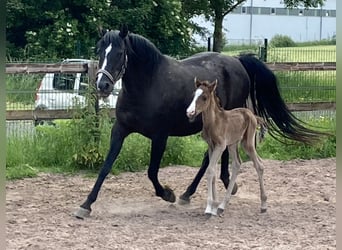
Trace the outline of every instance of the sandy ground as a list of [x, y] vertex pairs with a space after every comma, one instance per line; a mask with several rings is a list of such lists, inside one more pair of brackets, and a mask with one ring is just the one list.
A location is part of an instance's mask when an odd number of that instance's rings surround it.
[[[103, 185], [97, 201], [93, 206], [93, 211], [90, 217], [84, 220], [77, 219], [71, 215], [85, 199], [94, 183], [94, 179], [81, 176], [69, 176], [53, 174], [42, 174], [38, 177], [6, 182], [6, 212], [7, 216], [6, 229], [6, 249], [59, 249], [178, 249], [320, 249], [336, 249], [336, 158], [328, 159], [283, 161], [265, 160], [265, 186], [268, 197], [268, 212], [260, 214], [259, 190], [256, 173], [250, 162], [244, 163], [237, 180], [239, 190], [227, 207], [223, 217], [213, 217], [207, 220], [204, 214], [206, 199], [206, 179], [202, 180], [196, 193], [193, 197], [190, 205], [170, 204], [155, 196], [153, 188], [145, 172], [133, 173], [125, 173], [118, 176], [109, 176]], [[159, 170], [160, 182], [173, 188], [177, 196], [183, 193], [198, 169], [185, 166], [170, 166]], [[220, 195], [223, 195], [223, 185], [219, 182]]]

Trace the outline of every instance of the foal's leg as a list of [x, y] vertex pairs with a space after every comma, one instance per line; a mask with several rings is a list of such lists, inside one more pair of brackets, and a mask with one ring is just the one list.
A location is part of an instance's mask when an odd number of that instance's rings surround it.
[[110, 148], [108, 152], [104, 163], [100, 171], [97, 179], [94, 185], [92, 190], [88, 196], [86, 200], [80, 207], [78, 211], [76, 211], [74, 215], [78, 218], [82, 219], [90, 215], [91, 211], [91, 206], [96, 200], [101, 187], [106, 177], [109, 173], [112, 168], [113, 164], [119, 153], [121, 149], [123, 142], [125, 138], [129, 133], [129, 132], [117, 123], [112, 127], [111, 135]]
[[217, 163], [224, 149], [224, 147], [217, 146], [213, 149], [212, 153], [209, 153], [209, 157], [210, 159], [206, 174], [207, 174], [207, 186], [208, 190], [207, 205], [205, 210], [205, 214], [210, 216], [211, 215], [217, 215], [217, 210], [216, 205], [215, 203], [217, 198], [216, 187], [216, 171]]
[[218, 215], [222, 215], [226, 206], [229, 201], [232, 194], [232, 191], [236, 182], [236, 180], [240, 167], [241, 163], [240, 158], [238, 154], [238, 143], [231, 145], [228, 147], [230, 155], [231, 155], [232, 159], [232, 165], [231, 163], [232, 169], [232, 173], [231, 177], [230, 182], [227, 189], [223, 200], [220, 204], [218, 208], [217, 213]]
[[[191, 184], [187, 187], [186, 191], [179, 197], [179, 203], [182, 204], [186, 204], [190, 203], [190, 198], [195, 192], [201, 180], [207, 169], [209, 162], [209, 158], [208, 151], [205, 151], [201, 166], [199, 170]], [[229, 183], [229, 156], [228, 149], [226, 148], [223, 153], [221, 157], [221, 173], [220, 178], [224, 184], [226, 189], [228, 187]], [[235, 184], [233, 189], [232, 194], [233, 195], [237, 192], [238, 188], [236, 184]]]
[[253, 166], [254, 166], [258, 175], [258, 177], [260, 189], [261, 211], [261, 213], [263, 213], [267, 211], [267, 203], [266, 205], [267, 198], [265, 190], [264, 185], [263, 177], [264, 167], [260, 158], [258, 155], [254, 146], [254, 142], [249, 143], [247, 142], [245, 143], [243, 143], [242, 146], [244, 147], [245, 151], [253, 162]]

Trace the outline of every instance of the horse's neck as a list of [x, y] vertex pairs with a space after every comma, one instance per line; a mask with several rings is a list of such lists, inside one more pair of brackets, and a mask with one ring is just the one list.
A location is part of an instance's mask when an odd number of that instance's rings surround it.
[[123, 78], [125, 87], [129, 92], [134, 91], [134, 92], [139, 91], [143, 91], [147, 90], [151, 87], [153, 82], [152, 80], [156, 72], [158, 72], [158, 68], [164, 58], [161, 54], [157, 61], [149, 60], [145, 58], [139, 58], [138, 55], [131, 55], [128, 59], [128, 63], [127, 65], [126, 72]]

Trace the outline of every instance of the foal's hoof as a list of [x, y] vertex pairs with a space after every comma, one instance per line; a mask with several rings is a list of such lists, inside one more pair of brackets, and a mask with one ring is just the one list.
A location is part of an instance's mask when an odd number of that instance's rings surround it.
[[91, 210], [86, 209], [81, 207], [79, 207], [79, 208], [75, 213], [74, 211], [74, 216], [79, 219], [83, 219], [90, 216]]
[[164, 193], [162, 197], [163, 200], [173, 203], [176, 201], [176, 197], [173, 191], [170, 187], [166, 186], [164, 188]]
[[231, 194], [234, 195], [237, 193], [238, 189], [238, 187], [236, 183], [234, 183], [234, 186]]
[[260, 212], [263, 213], [267, 212], [267, 208], [262, 208], [261, 207]]
[[205, 219], [209, 220], [213, 215], [210, 213], [205, 213]]
[[184, 194], [180, 196], [178, 202], [180, 205], [185, 205], [190, 204], [190, 197], [188, 195]]
[[220, 208], [217, 209], [217, 214], [219, 217], [223, 217], [224, 213], [224, 209]]

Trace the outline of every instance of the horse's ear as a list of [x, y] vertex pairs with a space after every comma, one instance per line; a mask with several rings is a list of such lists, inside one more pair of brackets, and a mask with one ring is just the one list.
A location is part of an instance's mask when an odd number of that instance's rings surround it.
[[128, 33], [128, 28], [127, 24], [122, 24], [120, 29], [120, 33], [119, 34], [122, 39], [126, 38], [126, 37]]
[[98, 28], [98, 34], [101, 39], [108, 31], [108, 29], [103, 29], [102, 25], [101, 27], [100, 25]]

